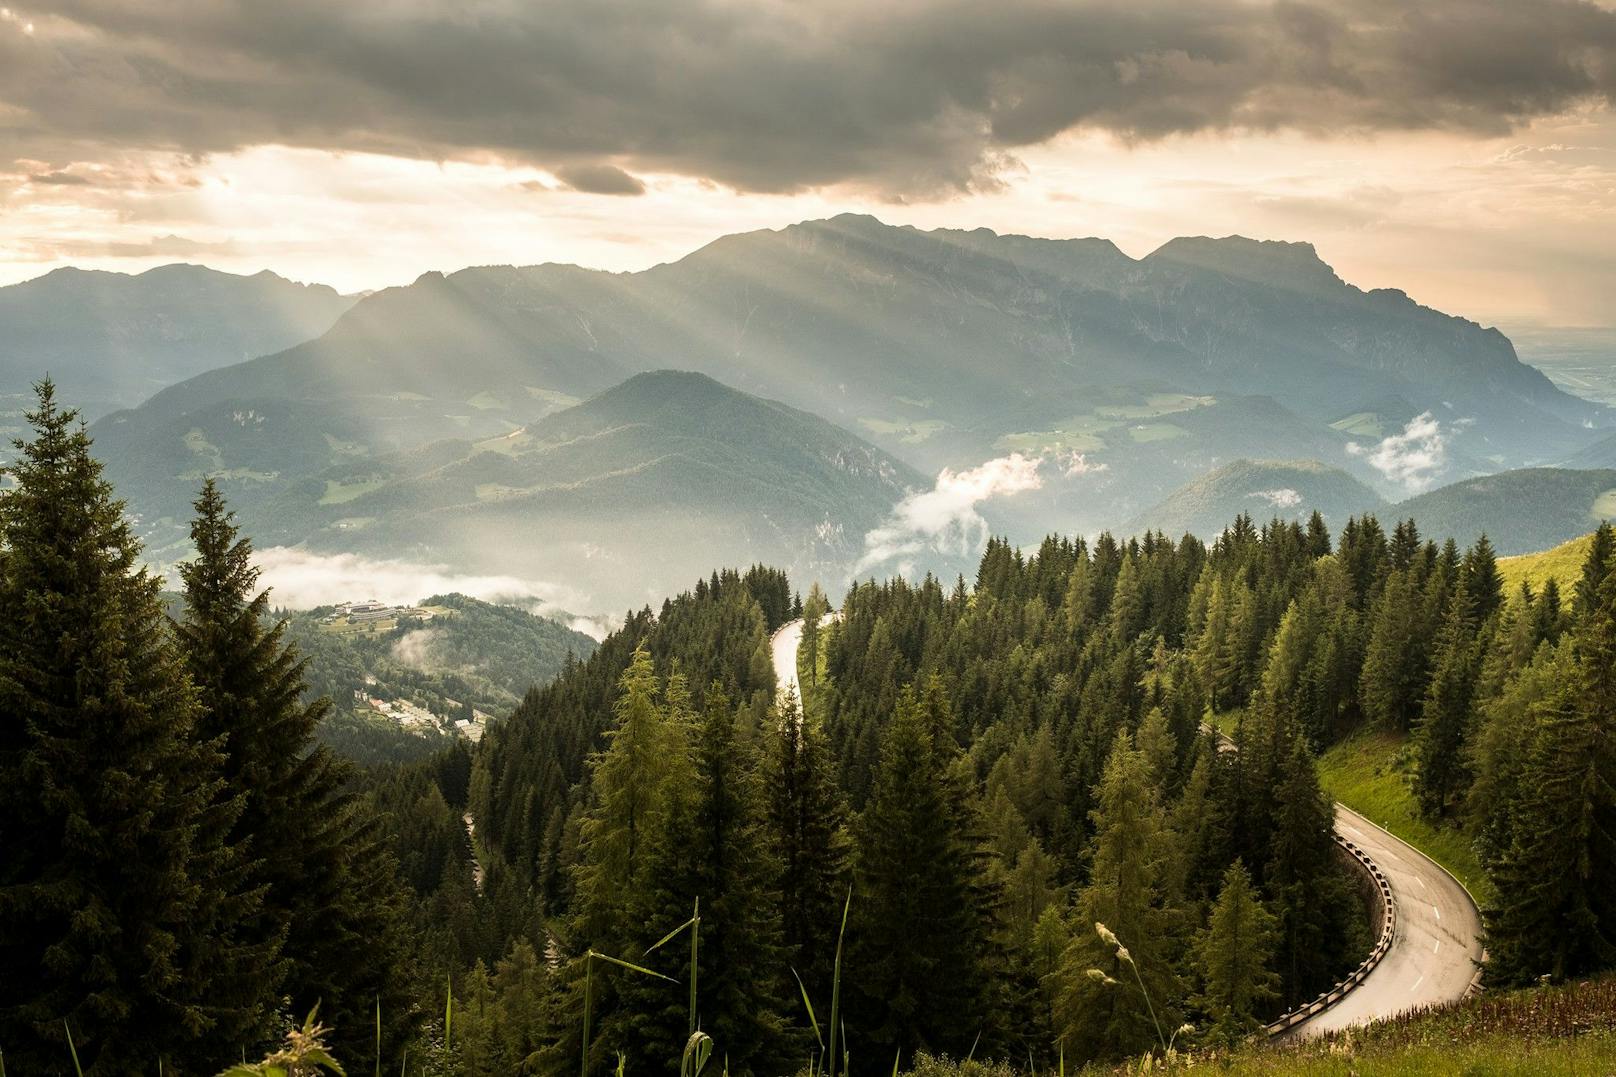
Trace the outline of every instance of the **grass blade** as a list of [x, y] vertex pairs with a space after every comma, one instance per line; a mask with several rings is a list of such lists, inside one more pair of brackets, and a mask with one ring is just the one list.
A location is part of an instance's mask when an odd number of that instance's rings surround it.
[[652, 953], [672, 940], [683, 931], [693, 926], [697, 920], [693, 917], [677, 927], [645, 950], [643, 956]]
[[845, 931], [850, 908], [852, 888], [850, 884], [848, 891], [838, 936], [838, 941], [834, 964], [832, 1001], [830, 1017], [830, 1045], [827, 1053], [829, 1058], [829, 1077], [834, 1077], [836, 1070], [836, 1052], [838, 1027], [840, 1023], [840, 992]]
[[78, 1057], [68, 1021], [64, 1017], [63, 1024], [75, 1071], [78, 1077], [83, 1077], [83, 1071]]
[[968, 1063], [974, 1060], [974, 1055], [980, 1041], [981, 1030], [979, 1029], [972, 1046], [965, 1061]]
[[588, 951], [595, 958], [637, 973], [673, 983], [678, 983], [676, 979], [624, 960], [594, 951]]
[[381, 1051], [382, 1029], [379, 993], [376, 997], [375, 1012], [375, 1077], [381, 1077]]
[[[792, 968], [793, 975], [796, 979], [807, 1014], [809, 1018], [811, 1027], [821, 1052], [824, 1050], [824, 1042], [816, 1016], [804, 984], [796, 970]], [[3, 1072], [0, 1072], [0, 1077], [4, 1077]], [[812, 1072], [812, 1065], [809, 1070]]]
[[446, 976], [446, 995], [444, 1041], [445, 1050], [448, 1051], [452, 1045], [452, 1015], [453, 1011], [452, 986], [452, 976]]

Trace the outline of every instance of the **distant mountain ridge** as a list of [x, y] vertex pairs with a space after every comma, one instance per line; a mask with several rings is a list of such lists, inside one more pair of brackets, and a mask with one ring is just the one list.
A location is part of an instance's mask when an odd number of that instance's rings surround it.
[[1188, 236], [1135, 260], [1104, 240], [1046, 240], [976, 231], [923, 231], [850, 215], [722, 238], [679, 260], [637, 273], [611, 274], [568, 266], [484, 267], [437, 275], [366, 297], [317, 340], [175, 384], [136, 409], [106, 417], [93, 431], [134, 507], [150, 522], [170, 514], [202, 472], [220, 474], [245, 499], [356, 461], [409, 453], [445, 438], [474, 443], [503, 436], [646, 370], [696, 370], [738, 390], [820, 415], [929, 472], [1017, 452], [1061, 461], [1005, 518], [1016, 537], [1117, 526], [1204, 472], [1239, 459], [1317, 459], [1391, 494], [1369, 451], [1425, 411], [1441, 426], [1447, 478], [1563, 459], [1599, 438], [1612, 413], [1566, 394], [1518, 359], [1504, 335], [1418, 305], [1399, 291], [1363, 291], [1340, 280], [1309, 245]]
[[0, 393], [25, 393], [31, 383], [47, 373], [56, 381], [64, 399], [93, 417], [115, 408], [134, 406], [162, 388], [202, 372], [275, 351], [324, 333], [355, 301], [326, 286], [294, 283], [267, 271], [246, 277], [193, 265], [174, 264], [132, 274], [63, 268], [23, 283], [0, 288]]

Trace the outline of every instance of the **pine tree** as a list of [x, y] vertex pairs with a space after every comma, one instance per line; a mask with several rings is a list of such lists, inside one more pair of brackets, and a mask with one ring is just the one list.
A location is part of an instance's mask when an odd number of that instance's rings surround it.
[[818, 726], [800, 714], [794, 694], [781, 701], [773, 740], [764, 763], [771, 843], [778, 857], [779, 873], [775, 886], [781, 899], [782, 935], [788, 963], [801, 978], [812, 999], [822, 1000], [830, 997], [836, 939], [850, 875], [850, 841], [846, 828], [846, 811], [833, 781], [832, 764]]
[[1056, 1026], [1070, 1058], [1104, 1058], [1144, 1052], [1160, 1045], [1162, 1030], [1176, 1027], [1182, 990], [1174, 969], [1182, 953], [1181, 920], [1165, 882], [1173, 875], [1169, 860], [1174, 852], [1148, 762], [1124, 731], [1115, 740], [1099, 790], [1099, 805], [1093, 813], [1095, 833], [1090, 881], [1078, 896], [1072, 941], [1061, 961], [1062, 992], [1057, 1002]]
[[314, 740], [316, 727], [331, 705], [327, 699], [304, 703], [304, 663], [285, 637], [285, 622], [269, 625], [269, 592], [258, 590], [251, 543], [241, 536], [215, 484], [209, 480], [197, 500], [192, 537], [198, 556], [181, 567], [186, 607], [175, 632], [202, 705], [199, 730], [221, 746], [224, 777], [245, 801], [228, 839], [251, 852], [250, 880], [264, 891], [263, 912], [250, 924], [254, 941], [279, 947], [281, 959], [262, 976], [265, 987], [289, 996], [294, 1013], [308, 1013], [316, 1004], [335, 1032], [337, 1048], [352, 1052], [374, 1049], [375, 1008], [381, 1003], [385, 1053], [396, 1056], [413, 1030], [416, 1017], [405, 973], [404, 896], [380, 821], [370, 804], [348, 789], [348, 769]]
[[[669, 863], [656, 864], [658, 853], [676, 857], [680, 848], [658, 850], [657, 836], [692, 824], [696, 772], [692, 749], [695, 720], [682, 676], [671, 676], [659, 703], [657, 676], [649, 653], [641, 643], [619, 679], [619, 694], [613, 706], [617, 725], [607, 732], [607, 748], [594, 758], [590, 774], [592, 803], [582, 823], [572, 930], [574, 952], [580, 956], [588, 949], [631, 959], [679, 922], [648, 924], [643, 917], [659, 904], [658, 873], [674, 870]], [[659, 1017], [645, 1010], [618, 1004], [618, 999], [644, 999], [634, 992], [646, 987], [624, 974], [594, 984], [594, 1009], [599, 1031], [593, 1043], [594, 1061], [606, 1059], [611, 1050], [638, 1056]], [[581, 1009], [582, 975], [573, 984]]]
[[[692, 914], [700, 900], [697, 1017], [699, 1028], [713, 1037], [732, 1074], [769, 1076], [784, 1069], [786, 1044], [785, 993], [787, 971], [781, 938], [779, 896], [773, 885], [780, 874], [764, 826], [764, 803], [754, 763], [735, 739], [737, 713], [716, 684], [708, 692], [698, 725], [693, 782], [674, 796], [651, 835], [647, 875], [633, 908], [648, 947]], [[637, 977], [621, 981], [625, 1007], [633, 1012], [633, 1056], [648, 1064], [679, 1057], [688, 1034], [688, 996], [657, 981]], [[684, 982], [689, 976], [688, 949], [683, 944], [657, 950], [643, 958], [647, 966]]]
[[911, 687], [905, 689], [884, 735], [869, 805], [860, 818], [851, 950], [846, 966], [856, 1001], [846, 1012], [859, 1015], [848, 1029], [858, 1055], [884, 1059], [898, 1049], [907, 1055], [920, 1048], [963, 1056], [986, 1018], [983, 919], [978, 901], [974, 843], [950, 788], [949, 770], [953, 752], [936, 746], [929, 718]]
[[1395, 571], [1390, 575], [1369, 619], [1370, 631], [1360, 683], [1360, 698], [1365, 717], [1393, 730], [1408, 730], [1419, 710], [1425, 683], [1425, 652], [1421, 641], [1423, 628], [1419, 595], [1406, 571]]
[[1423, 704], [1423, 712], [1413, 739], [1418, 765], [1414, 785], [1423, 813], [1433, 817], [1443, 816], [1452, 808], [1470, 782], [1465, 743], [1471, 723], [1471, 708], [1480, 665], [1474, 618], [1480, 604], [1470, 597], [1468, 581], [1463, 581], [1455, 593], [1435, 651], [1431, 680]]
[[1279, 924], [1278, 966], [1288, 1002], [1301, 1001], [1331, 982], [1345, 960], [1355, 952], [1353, 901], [1334, 854], [1332, 809], [1319, 784], [1315, 764], [1302, 738], [1291, 733], [1282, 736], [1290, 750], [1280, 755], [1276, 778], [1277, 808], [1264, 882]]
[[1464, 589], [1470, 606], [1469, 615], [1477, 626], [1484, 623], [1503, 605], [1503, 580], [1497, 566], [1496, 554], [1486, 535], [1482, 534], [1464, 557], [1461, 576]]
[[1212, 1020], [1208, 1038], [1215, 1043], [1233, 1043], [1259, 1030], [1264, 1009], [1278, 998], [1280, 978], [1270, 967], [1276, 947], [1276, 921], [1263, 905], [1242, 862], [1236, 861], [1228, 867], [1206, 928], [1198, 936], [1195, 947], [1196, 968], [1202, 987], [1195, 1004]]
[[57, 407], [51, 382], [38, 385], [38, 406], [26, 415], [34, 437], [15, 442], [14, 485], [0, 504], [0, 768], [0, 1040], [17, 1072], [65, 1073], [68, 1028], [87, 1073], [206, 1067], [227, 1060], [263, 1019], [262, 1000], [237, 979], [255, 955], [238, 949], [236, 916], [251, 913], [252, 895], [240, 891], [240, 864], [220, 842], [239, 807], [218, 779], [218, 746], [196, 737], [197, 698], [166, 630], [157, 581], [138, 568], [139, 550], [75, 412]]
[[809, 672], [809, 686], [817, 686], [817, 674], [823, 628], [822, 620], [830, 610], [830, 604], [817, 581], [811, 585], [808, 597], [804, 602], [802, 611], [803, 625], [801, 641], [802, 650]]

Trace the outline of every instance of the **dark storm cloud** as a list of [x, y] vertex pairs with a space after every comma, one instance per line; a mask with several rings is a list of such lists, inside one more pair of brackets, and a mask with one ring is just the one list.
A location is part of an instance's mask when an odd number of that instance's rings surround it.
[[617, 167], [609, 164], [582, 163], [558, 167], [556, 171], [556, 178], [572, 190], [587, 193], [633, 196], [643, 194], [646, 188], [642, 181]]
[[1134, 141], [1207, 130], [1294, 128], [1314, 132], [1443, 129], [1499, 134], [1535, 117], [1616, 98], [1616, 14], [1585, 0], [927, 0], [790, 3], [780, 0], [470, 0], [51, 0], [48, 10], [18, 10], [38, 27], [31, 36], [0, 22], [0, 154], [63, 163], [122, 148], [208, 153], [267, 143], [385, 152], [430, 159], [493, 156], [605, 182], [565, 182], [584, 190], [638, 183], [607, 160], [641, 171], [673, 171], [752, 190], [786, 191], [847, 180], [898, 196], [935, 194], [991, 183], [1019, 149], [1073, 129], [1102, 129]]

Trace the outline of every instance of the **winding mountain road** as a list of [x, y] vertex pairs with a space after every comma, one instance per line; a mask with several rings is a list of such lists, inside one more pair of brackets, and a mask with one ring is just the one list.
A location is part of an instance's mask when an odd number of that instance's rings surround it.
[[[1283, 1037], [1306, 1038], [1390, 1018], [1412, 1009], [1461, 1000], [1476, 982], [1483, 953], [1481, 916], [1467, 890], [1434, 860], [1340, 803], [1335, 804], [1336, 832], [1358, 846], [1380, 869], [1389, 882], [1395, 909], [1395, 928], [1389, 949], [1361, 983], [1334, 1003], [1283, 1031]], [[771, 648], [780, 692], [799, 691], [796, 657], [804, 625], [800, 619], [786, 623], [773, 634]]]
[[1411, 1009], [1463, 999], [1476, 980], [1483, 952], [1481, 915], [1467, 890], [1435, 861], [1338, 802], [1336, 806], [1336, 831], [1357, 845], [1380, 868], [1390, 884], [1396, 909], [1395, 933], [1389, 950], [1363, 982], [1333, 1005], [1287, 1031], [1284, 1035], [1306, 1038], [1391, 1017]]

